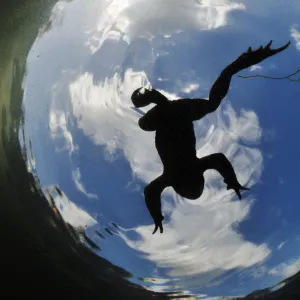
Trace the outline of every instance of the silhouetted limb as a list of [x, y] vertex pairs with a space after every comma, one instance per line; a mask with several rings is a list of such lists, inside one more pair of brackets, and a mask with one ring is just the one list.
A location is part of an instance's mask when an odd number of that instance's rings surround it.
[[190, 106], [185, 109], [190, 116], [193, 121], [200, 119], [208, 113], [215, 111], [219, 106], [222, 100], [228, 92], [230, 85], [231, 80], [233, 75], [244, 69], [256, 64], [264, 60], [269, 57], [274, 55], [286, 49], [290, 45], [290, 41], [284, 46], [277, 49], [271, 49], [272, 40], [265, 47], [261, 47], [254, 51], [249, 47], [248, 51], [244, 53], [236, 60], [225, 68], [214, 83], [210, 91], [209, 96], [209, 100], [199, 99], [182, 99], [182, 105]]
[[239, 198], [240, 199], [242, 199], [242, 197], [239, 190], [248, 190], [250, 189], [244, 187], [238, 182], [237, 177], [231, 163], [229, 161], [223, 153], [215, 153], [217, 154], [212, 154], [202, 158], [198, 159], [198, 165], [200, 170], [201, 168], [202, 173], [209, 169], [213, 169], [217, 171], [221, 174], [224, 179], [224, 181], [227, 185], [227, 190], [232, 189], [235, 191]]
[[158, 230], [156, 229], [160, 228], [160, 233], [164, 232], [163, 231], [162, 222], [164, 218], [161, 211], [161, 194], [165, 188], [169, 185], [164, 176], [165, 175], [161, 175], [150, 183], [150, 184], [145, 187], [144, 192], [145, 199], [147, 207], [155, 223], [155, 228], [153, 232], [153, 234]]
[[236, 73], [242, 70], [259, 63], [268, 58], [274, 55], [283, 51], [290, 45], [290, 40], [288, 43], [281, 47], [276, 49], [271, 49], [272, 39], [265, 47], [261, 46], [257, 49], [256, 50], [252, 50], [249, 46], [248, 51], [239, 56], [239, 58], [230, 65], [230, 68], [232, 72]]
[[290, 45], [290, 41], [284, 46], [277, 49], [270, 49], [272, 42], [271, 40], [265, 47], [261, 47], [253, 51], [249, 46], [248, 51], [239, 56], [239, 58], [229, 65], [223, 70], [218, 78], [211, 88], [209, 96], [209, 100], [212, 111], [216, 110], [220, 104], [221, 100], [225, 97], [229, 89], [230, 83], [232, 76], [240, 71], [258, 63], [264, 60], [269, 57], [274, 55], [286, 49]]
[[242, 186], [238, 181], [234, 170], [231, 164], [224, 154], [220, 153], [216, 153], [199, 159], [195, 159], [193, 165], [188, 166], [185, 168], [190, 170], [189, 172], [182, 170], [174, 176], [164, 174], [152, 181], [149, 185], [145, 187], [144, 194], [147, 207], [155, 223], [155, 227], [153, 234], [159, 229], [162, 234], [163, 230], [162, 222], [164, 219], [161, 209], [161, 195], [164, 189], [169, 186], [172, 186], [177, 193], [181, 196], [190, 199], [198, 199], [202, 194], [204, 186], [204, 180], [203, 173], [209, 169], [213, 169], [219, 172], [224, 179], [224, 181], [227, 185], [227, 189], [233, 189], [241, 200], [242, 198], [240, 190], [250, 190]]

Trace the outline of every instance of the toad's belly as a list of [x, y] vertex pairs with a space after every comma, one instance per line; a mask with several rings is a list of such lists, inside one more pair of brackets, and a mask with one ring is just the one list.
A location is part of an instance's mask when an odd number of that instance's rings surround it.
[[193, 124], [188, 124], [188, 126], [183, 126], [175, 128], [171, 126], [167, 128], [162, 129], [158, 128], [156, 132], [156, 137], [155, 142], [158, 153], [160, 157], [165, 168], [181, 168], [185, 167], [196, 159], [196, 140], [193, 127]]

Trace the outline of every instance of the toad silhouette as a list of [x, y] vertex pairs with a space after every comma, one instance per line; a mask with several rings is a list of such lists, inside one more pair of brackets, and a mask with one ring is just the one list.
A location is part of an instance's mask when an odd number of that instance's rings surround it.
[[196, 199], [200, 197], [203, 191], [204, 185], [204, 172], [209, 169], [217, 170], [223, 177], [228, 190], [233, 189], [240, 200], [241, 198], [241, 190], [248, 190], [248, 188], [242, 186], [238, 181], [234, 170], [231, 164], [224, 154], [220, 153], [212, 154], [198, 159], [196, 153], [196, 140], [194, 131], [193, 122], [202, 118], [207, 114], [214, 112], [219, 106], [222, 100], [228, 92], [232, 76], [242, 70], [259, 63], [271, 56], [283, 51], [290, 45], [290, 42], [279, 48], [275, 49], [271, 49], [272, 39], [265, 47], [261, 46], [257, 50], [252, 50], [251, 47], [223, 70], [213, 85], [210, 91], [208, 100], [204, 99], [182, 99], [170, 101], [158, 91], [154, 89], [139, 88], [133, 92], [131, 99], [135, 107], [142, 107], [152, 104], [156, 105], [140, 118], [138, 124], [141, 129], [147, 131], [156, 131], [155, 140], [156, 147], [164, 167], [162, 175], [155, 179], [148, 185], [144, 188], [144, 194], [147, 207], [155, 223], [153, 234], [159, 229], [162, 234], [163, 230], [162, 222], [164, 218], [161, 211], [161, 194], [165, 188], [171, 186], [179, 195], [188, 199]]

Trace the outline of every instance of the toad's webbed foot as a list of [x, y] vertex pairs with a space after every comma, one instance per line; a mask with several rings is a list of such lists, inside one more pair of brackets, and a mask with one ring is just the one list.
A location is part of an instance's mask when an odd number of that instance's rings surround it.
[[233, 182], [229, 182], [226, 180], [223, 181], [227, 184], [227, 190], [233, 189], [236, 193], [240, 201], [242, 198], [242, 194], [241, 196], [240, 190], [250, 190], [249, 188], [243, 187], [240, 183], [239, 185], [238, 181], [231, 183]]
[[159, 227], [160, 230], [160, 233], [163, 233], [163, 229], [162, 222], [164, 219], [164, 217], [162, 216], [158, 219], [154, 220], [155, 223], [155, 227], [153, 232], [151, 233], [154, 234], [155, 234]]
[[278, 53], [283, 51], [290, 45], [290, 41], [283, 46], [279, 48], [275, 49], [271, 49], [272, 39], [265, 47], [261, 46], [255, 50], [254, 50], [250, 47], [249, 46], [248, 50], [238, 57], [238, 59], [232, 63], [232, 66], [234, 66], [236, 72], [249, 67], [253, 65], [257, 64], [261, 62], [267, 58], [272, 56]]

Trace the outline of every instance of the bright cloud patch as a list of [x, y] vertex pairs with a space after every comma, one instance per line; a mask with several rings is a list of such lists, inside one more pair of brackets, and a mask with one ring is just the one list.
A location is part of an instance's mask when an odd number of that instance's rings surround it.
[[[226, 25], [227, 21], [227, 14], [234, 10], [245, 9], [245, 5], [227, 0], [209, 0], [197, 2], [193, 0], [163, 0], [165, 1], [155, 0], [151, 1], [145, 0], [113, 0], [99, 19], [97, 27], [93, 32], [88, 44], [93, 53], [102, 45], [105, 39], [110, 38], [114, 39], [122, 36], [129, 41], [141, 36], [151, 38], [159, 33], [168, 36], [174, 32], [187, 29], [203, 30], [217, 28]], [[172, 13], [169, 12], [172, 6]]]
[[67, 196], [63, 193], [61, 194], [63, 195], [58, 195], [55, 191], [54, 187], [48, 187], [47, 190], [49, 190], [52, 195], [54, 195], [53, 197], [56, 207], [65, 221], [74, 227], [78, 228], [79, 227], [88, 227], [97, 224], [97, 221], [93, 218], [87, 213], [83, 210], [75, 205], [74, 203], [69, 200]]
[[254, 65], [250, 67], [250, 72], [261, 70], [263, 68], [259, 65]]
[[[162, 167], [153, 142], [154, 137], [154, 133], [147, 133], [142, 131], [137, 125], [137, 121], [139, 116], [136, 111], [132, 109], [132, 104], [130, 100], [131, 94], [133, 90], [141, 86], [147, 85], [145, 73], [128, 70], [125, 75], [124, 83], [117, 74], [113, 78], [109, 79], [97, 86], [94, 85], [92, 75], [87, 73], [79, 77], [78, 80], [70, 85], [70, 91], [73, 107], [73, 113], [78, 119], [78, 127], [82, 129], [95, 143], [106, 147], [108, 158], [114, 151], [114, 149], [123, 149], [126, 157], [130, 163], [134, 174], [140, 177], [142, 180], [147, 181], [156, 176], [162, 171]], [[144, 172], [145, 169], [149, 171]]]
[[189, 84], [181, 89], [181, 91], [187, 94], [188, 94], [198, 89], [199, 89], [200, 85], [195, 83], [190, 83], [192, 84]]
[[77, 189], [89, 198], [99, 199], [98, 198], [98, 196], [92, 193], [88, 193], [85, 188], [82, 182], [81, 181], [81, 174], [79, 168], [76, 169], [76, 170], [72, 172], [72, 174], [73, 180]]
[[[251, 198], [244, 201], [232, 201], [233, 192], [227, 191], [220, 175], [214, 171], [207, 171], [205, 175], [206, 181], [206, 187], [203, 194], [199, 199], [192, 201], [186, 201], [174, 193], [172, 189], [167, 189], [167, 193], [173, 196], [173, 202], [163, 201], [163, 211], [170, 221], [164, 225], [165, 231], [163, 235], [151, 236], [152, 226], [141, 226], [136, 229], [141, 238], [137, 241], [130, 240], [125, 234], [121, 236], [129, 246], [142, 252], [146, 258], [156, 263], [159, 267], [168, 268], [168, 274], [174, 277], [210, 272], [210, 277], [206, 276], [205, 280], [211, 279], [219, 275], [226, 270], [248, 267], [266, 259], [270, 253], [266, 244], [256, 245], [245, 240], [240, 234], [235, 231], [234, 226], [246, 218], [249, 213], [251, 205]], [[78, 125], [94, 143], [110, 147], [110, 152], [112, 146], [123, 150], [135, 176], [147, 183], [162, 173], [162, 166], [154, 145], [154, 133], [141, 131], [137, 124], [140, 116], [131, 106], [130, 98], [132, 91], [148, 83], [145, 73], [128, 70], [123, 81], [117, 74], [113, 78], [107, 79], [99, 85], [94, 85], [92, 75], [87, 73], [82, 75], [70, 85], [70, 92], [73, 108], [73, 112], [78, 121]], [[227, 101], [218, 111], [195, 123], [195, 128], [197, 139], [197, 155], [201, 157], [216, 152], [223, 152], [231, 161], [236, 171], [240, 182], [250, 187], [259, 180], [262, 169], [262, 156], [260, 150], [252, 146], [260, 140], [261, 132], [256, 114], [251, 111], [242, 110], [238, 115]], [[238, 142], [243, 141], [243, 146]], [[173, 99], [177, 95], [171, 95]]]
[[300, 50], [300, 33], [297, 29], [296, 26], [293, 26], [291, 29], [291, 35], [294, 39], [295, 40], [297, 49]]
[[269, 271], [269, 274], [276, 276], [281, 276], [285, 278], [295, 275], [296, 273], [300, 271], [300, 259], [296, 259], [298, 260], [291, 261], [287, 263], [282, 263]]
[[57, 110], [53, 109], [50, 111], [49, 120], [49, 125], [51, 133], [52, 138], [55, 139], [62, 141], [63, 145], [59, 148], [57, 148], [57, 151], [62, 151], [66, 150], [67, 151], [71, 154], [75, 149], [73, 142], [73, 138], [71, 132], [68, 130], [67, 125], [67, 120], [65, 112], [61, 110]]

